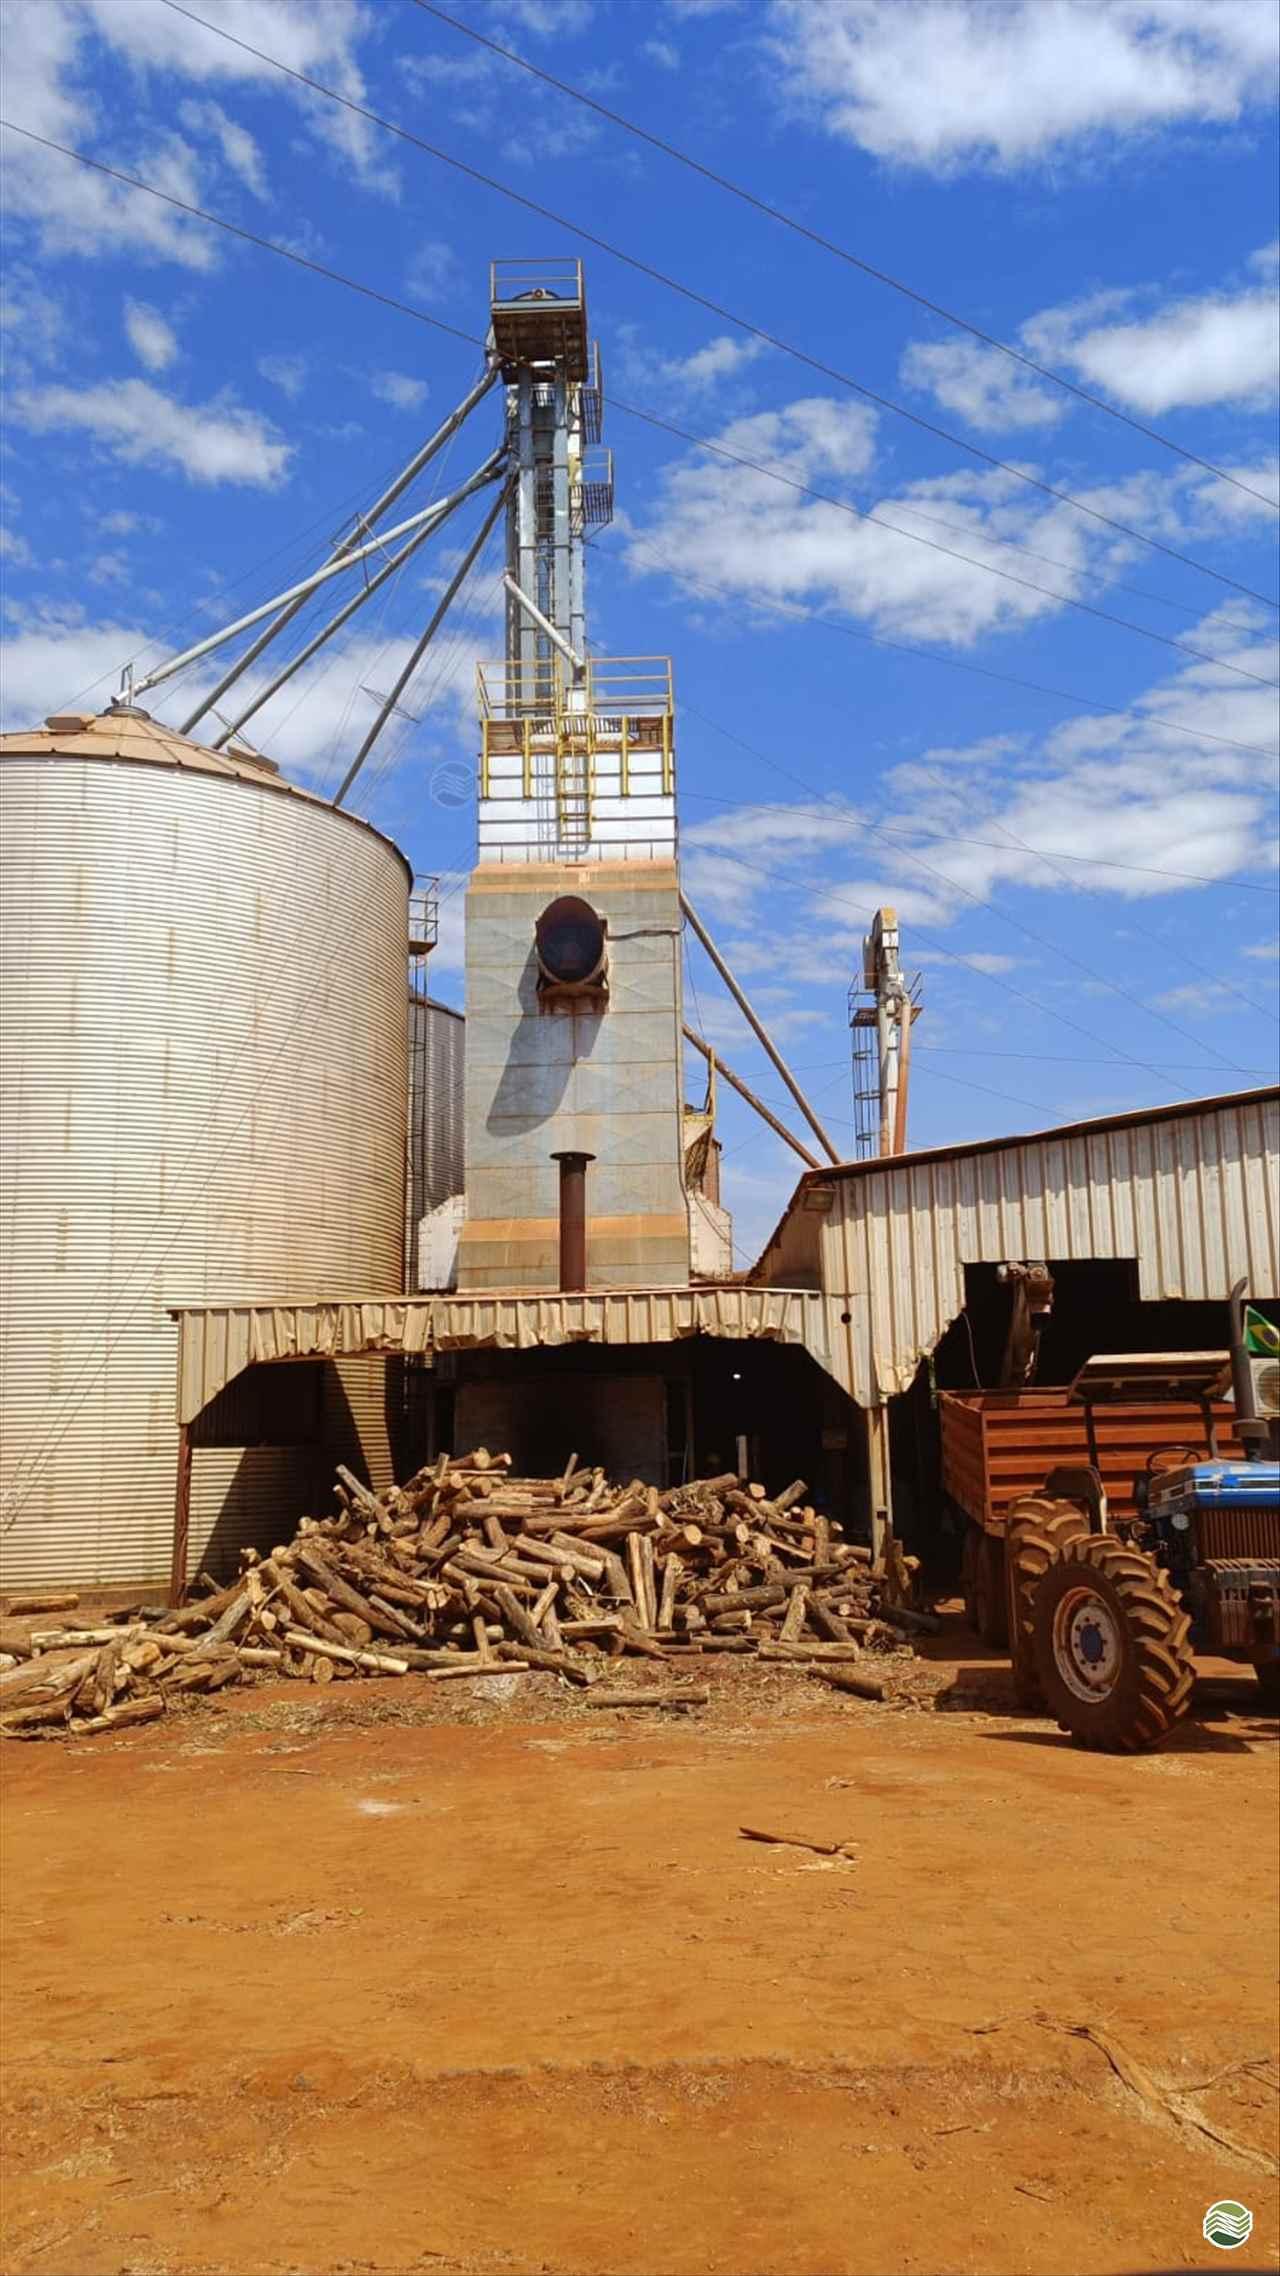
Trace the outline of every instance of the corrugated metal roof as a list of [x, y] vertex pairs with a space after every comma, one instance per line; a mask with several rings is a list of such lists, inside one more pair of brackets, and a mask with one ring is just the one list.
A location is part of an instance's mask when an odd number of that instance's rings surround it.
[[524, 1350], [582, 1342], [625, 1345], [674, 1342], [696, 1335], [782, 1341], [807, 1347], [821, 1366], [830, 1367], [825, 1301], [817, 1292], [779, 1288], [706, 1286], [649, 1290], [447, 1295], [324, 1303], [231, 1304], [217, 1307], [174, 1307], [179, 1326], [178, 1421], [189, 1423], [240, 1370], [256, 1362], [375, 1353], [427, 1354], [436, 1351], [491, 1348]]
[[345, 808], [333, 808], [331, 801], [284, 778], [273, 761], [243, 745], [216, 751], [177, 732], [138, 708], [121, 705], [103, 713], [71, 712], [50, 714], [42, 726], [0, 734], [0, 761], [33, 758], [143, 764], [244, 780], [287, 797], [339, 813], [344, 821], [369, 833], [391, 847], [412, 878], [411, 866], [395, 842], [363, 818]]
[[1260, 1297], [1280, 1291], [1280, 1090], [1270, 1089], [1100, 1120], [1024, 1138], [949, 1148], [806, 1175], [758, 1267], [763, 1279], [820, 1286], [838, 1318], [835, 1373], [860, 1405], [876, 1405], [909, 1386], [919, 1364], [964, 1307], [966, 1264], [1014, 1260], [1134, 1259], [1142, 1301], [1225, 1299], [1239, 1277]]
[[891, 1158], [875, 1157], [828, 1165], [804, 1174], [801, 1185], [891, 1172], [909, 1161], [912, 1165], [986, 1154], [1042, 1139], [1058, 1141], [1092, 1133], [1141, 1126], [1250, 1103], [1280, 1100], [1280, 1086], [1271, 1085], [1249, 1090], [1131, 1110], [1054, 1126], [1040, 1132], [947, 1144]]

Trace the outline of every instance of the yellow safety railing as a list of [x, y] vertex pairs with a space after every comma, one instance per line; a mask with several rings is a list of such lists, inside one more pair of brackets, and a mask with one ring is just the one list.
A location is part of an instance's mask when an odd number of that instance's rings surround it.
[[621, 795], [630, 795], [633, 753], [641, 746], [653, 749], [653, 727], [657, 723], [664, 796], [673, 791], [673, 679], [671, 661], [665, 657], [590, 658], [580, 678], [557, 653], [525, 664], [502, 661], [477, 664], [477, 691], [481, 730], [481, 796], [489, 796], [489, 761], [494, 752], [521, 754], [522, 797], [532, 796], [534, 751], [553, 741], [559, 754], [571, 748], [591, 761], [602, 748], [621, 752]]

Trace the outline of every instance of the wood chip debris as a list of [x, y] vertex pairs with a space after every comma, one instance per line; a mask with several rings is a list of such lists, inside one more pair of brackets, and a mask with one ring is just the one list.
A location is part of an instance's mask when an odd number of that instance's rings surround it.
[[[162, 1715], [169, 1701], [245, 1680], [286, 1677], [321, 1685], [362, 1675], [393, 1679], [417, 1671], [440, 1680], [546, 1671], [586, 1690], [622, 1658], [705, 1668], [711, 1655], [740, 1652], [816, 1675], [867, 1698], [884, 1697], [882, 1681], [851, 1666], [867, 1652], [900, 1651], [927, 1620], [884, 1601], [902, 1586], [808, 1502], [803, 1479], [776, 1495], [728, 1473], [661, 1491], [637, 1481], [621, 1486], [573, 1461], [559, 1478], [513, 1477], [510, 1457], [480, 1449], [461, 1458], [444, 1456], [402, 1485], [375, 1495], [349, 1468], [338, 1467], [334, 1515], [301, 1520], [293, 1541], [264, 1555], [244, 1549], [239, 1579], [168, 1612], [140, 1606], [80, 1623], [50, 1619], [56, 1599], [45, 1597], [30, 1629], [14, 1632], [9, 1664], [0, 1673], [0, 1736], [108, 1731]], [[667, 1689], [601, 1689], [593, 1706], [689, 1708], [709, 1696], [677, 1682]]]

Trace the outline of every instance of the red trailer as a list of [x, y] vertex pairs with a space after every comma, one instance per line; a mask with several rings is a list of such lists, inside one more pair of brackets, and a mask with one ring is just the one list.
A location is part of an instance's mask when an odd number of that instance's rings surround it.
[[[1085, 1405], [1070, 1386], [939, 1394], [943, 1491], [968, 1521], [964, 1566], [966, 1602], [970, 1618], [986, 1642], [999, 1646], [1008, 1642], [1004, 1536], [1007, 1511], [1018, 1500], [1044, 1493], [1046, 1479], [1057, 1469], [1098, 1468], [1113, 1524], [1135, 1517], [1134, 1485], [1154, 1451], [1186, 1449], [1192, 1459], [1202, 1458], [1211, 1417], [1218, 1451], [1225, 1458], [1241, 1459], [1245, 1450], [1235, 1430], [1235, 1406], [1226, 1398], [1204, 1404], [1194, 1398]], [[1154, 1371], [1165, 1355], [1149, 1355]]]

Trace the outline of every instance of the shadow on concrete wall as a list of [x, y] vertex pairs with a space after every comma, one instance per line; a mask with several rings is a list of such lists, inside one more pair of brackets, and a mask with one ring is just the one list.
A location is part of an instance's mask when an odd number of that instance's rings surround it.
[[[541, 1010], [538, 992], [538, 965], [532, 948], [519, 977], [518, 998], [522, 1017], [486, 1115], [486, 1130], [511, 1132], [516, 1127], [532, 1132], [554, 1118], [561, 1106], [575, 1066], [592, 1055], [601, 1037], [604, 1012], [597, 1005], [584, 1003], [582, 1009]], [[531, 1057], [527, 1047], [529, 1034], [546, 1023], [556, 1023], [555, 1047]]]

